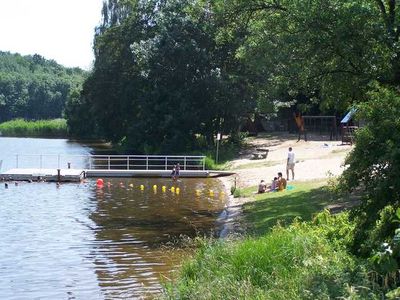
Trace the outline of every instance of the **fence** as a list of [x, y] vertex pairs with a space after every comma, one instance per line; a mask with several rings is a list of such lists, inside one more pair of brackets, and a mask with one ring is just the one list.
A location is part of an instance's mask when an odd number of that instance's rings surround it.
[[334, 116], [303, 116], [305, 130], [309, 133], [316, 133], [320, 135], [324, 134], [328, 134], [330, 136], [330, 140], [334, 140], [333, 139], [337, 140], [338, 138], [338, 133], [336, 121], [336, 117]]
[[181, 170], [205, 170], [205, 156], [176, 156], [154, 155], [15, 155], [15, 168], [38, 168], [42, 169], [61, 168], [88, 169], [93, 170], [97, 169], [108, 170], [114, 169], [121, 170], [168, 170], [173, 168], [173, 166], [179, 163]]

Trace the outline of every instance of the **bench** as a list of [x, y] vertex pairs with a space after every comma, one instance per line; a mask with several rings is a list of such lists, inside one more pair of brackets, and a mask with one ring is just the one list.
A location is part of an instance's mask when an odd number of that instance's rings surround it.
[[253, 152], [252, 155], [252, 159], [266, 159], [268, 155], [269, 151], [269, 149], [257, 148], [256, 151], [258, 152]]

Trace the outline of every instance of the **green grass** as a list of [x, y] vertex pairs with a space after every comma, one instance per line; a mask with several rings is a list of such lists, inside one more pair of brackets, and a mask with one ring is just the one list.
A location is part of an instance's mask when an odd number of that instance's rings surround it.
[[303, 220], [310, 220], [314, 215], [322, 210], [333, 201], [333, 196], [326, 186], [326, 181], [292, 182], [288, 181], [288, 185], [293, 186], [293, 190], [287, 190], [280, 192], [267, 193], [254, 195], [253, 192], [257, 190], [256, 186], [244, 190], [244, 195], [247, 196], [253, 195], [257, 201], [246, 203], [244, 206], [244, 212], [247, 220], [250, 225], [250, 230], [256, 234], [262, 234], [266, 232], [279, 221], [282, 224], [289, 224], [296, 218], [300, 218]]
[[267, 234], [261, 237], [227, 241], [204, 241], [202, 246], [198, 251], [194, 259], [184, 264], [178, 280], [173, 284], [167, 284], [164, 298], [171, 299], [293, 299], [380, 299], [379, 291], [373, 290], [369, 281], [364, 262], [357, 259], [348, 253], [340, 241], [350, 234], [353, 228], [349, 225], [347, 216], [334, 217], [324, 215], [314, 224], [297, 222], [286, 228], [280, 227], [275, 227]]
[[21, 119], [16, 119], [14, 120], [8, 121], [0, 124], [0, 131], [1, 135], [6, 136], [14, 136], [37, 137], [64, 137], [68, 135], [66, 119], [41, 120], [33, 121], [29, 121]]
[[[369, 280], [367, 261], [355, 257], [347, 250], [353, 238], [354, 224], [350, 221], [347, 213], [332, 215], [327, 211], [319, 212], [331, 201], [332, 196], [325, 185], [325, 181], [301, 182], [303, 183], [290, 182], [294, 189], [288, 191], [254, 195], [255, 187], [240, 190], [241, 196], [254, 196], [256, 201], [245, 205], [245, 214], [248, 221], [252, 223], [256, 235], [227, 240], [214, 240], [210, 239], [200, 240], [200, 247], [193, 259], [184, 263], [177, 279], [172, 283], [166, 283], [162, 298], [169, 299], [299, 299], [382, 299], [382, 291]], [[300, 221], [297, 217], [310, 221]], [[279, 225], [272, 226], [280, 221]]]

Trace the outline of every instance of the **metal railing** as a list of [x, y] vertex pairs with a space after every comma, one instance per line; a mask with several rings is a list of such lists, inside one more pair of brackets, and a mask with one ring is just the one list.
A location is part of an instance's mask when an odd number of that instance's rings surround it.
[[15, 159], [15, 168], [37, 168], [44, 169], [57, 168], [64, 169], [68, 168], [79, 169], [79, 168], [93, 170], [97, 169], [106, 170], [170, 170], [175, 165], [179, 164], [181, 170], [205, 170], [205, 156], [150, 155], [56, 155], [47, 154], [45, 155], [26, 155], [16, 154]]

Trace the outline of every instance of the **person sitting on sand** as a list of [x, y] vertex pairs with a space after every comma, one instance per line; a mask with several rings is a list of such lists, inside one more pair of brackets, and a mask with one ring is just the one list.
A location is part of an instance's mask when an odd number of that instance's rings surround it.
[[278, 186], [278, 178], [276, 177], [274, 177], [271, 183], [270, 190], [271, 192], [276, 190]]
[[278, 175], [278, 187], [277, 189], [278, 191], [282, 191], [286, 189], [287, 183], [286, 179], [284, 178], [283, 177], [281, 172], [279, 172]]
[[261, 180], [261, 181], [258, 188], [258, 193], [262, 193], [266, 192], [267, 188], [266, 184], [264, 180]]

